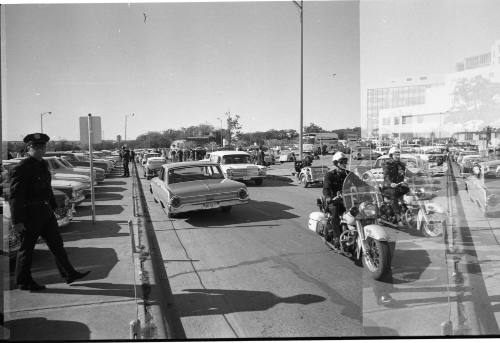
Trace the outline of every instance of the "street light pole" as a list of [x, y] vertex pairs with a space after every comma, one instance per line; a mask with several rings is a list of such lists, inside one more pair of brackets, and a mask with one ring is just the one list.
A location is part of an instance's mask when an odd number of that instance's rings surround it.
[[136, 114], [134, 113], [129, 114], [125, 115], [125, 123], [124, 138], [124, 142], [126, 141], [127, 137], [127, 119], [129, 116], [132, 117]]
[[43, 133], [43, 116], [47, 114], [52, 114], [52, 112], [50, 111], [46, 112], [44, 112], [40, 114], [40, 122], [41, 128], [40, 132]]
[[303, 0], [301, 0], [299, 5], [298, 1], [293, 1], [300, 10], [300, 22], [301, 40], [300, 67], [300, 119], [299, 142], [299, 159], [302, 160], [303, 150]]

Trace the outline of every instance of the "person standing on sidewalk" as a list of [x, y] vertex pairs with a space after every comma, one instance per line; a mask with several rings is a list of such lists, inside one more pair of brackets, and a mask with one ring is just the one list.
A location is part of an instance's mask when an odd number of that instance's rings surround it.
[[10, 186], [10, 204], [13, 229], [21, 235], [21, 245], [17, 254], [16, 267], [16, 282], [20, 290], [41, 291], [47, 287], [37, 283], [32, 279], [31, 268], [34, 248], [39, 236], [43, 238], [55, 258], [56, 264], [60, 274], [69, 284], [88, 275], [91, 271], [81, 272], [76, 271], [70, 262], [63, 245], [63, 241], [60, 235], [57, 222], [53, 212], [56, 207], [55, 199], [51, 185], [51, 176], [47, 162], [43, 159], [46, 149], [46, 144], [50, 138], [42, 133], [34, 133], [26, 136], [23, 141], [27, 144], [28, 157], [20, 162], [12, 171]]
[[127, 148], [126, 146], [122, 146], [122, 150], [121, 155], [122, 159], [123, 171], [124, 169], [122, 177], [129, 177], [130, 175], [129, 170], [129, 166], [128, 166], [130, 158], [130, 152]]

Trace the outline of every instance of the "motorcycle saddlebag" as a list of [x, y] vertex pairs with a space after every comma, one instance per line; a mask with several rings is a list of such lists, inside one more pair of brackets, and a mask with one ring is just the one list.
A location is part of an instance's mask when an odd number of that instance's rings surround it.
[[314, 232], [319, 234], [319, 233], [323, 232], [327, 224], [327, 221], [324, 213], [320, 212], [313, 212], [309, 214], [308, 225], [308, 229]]

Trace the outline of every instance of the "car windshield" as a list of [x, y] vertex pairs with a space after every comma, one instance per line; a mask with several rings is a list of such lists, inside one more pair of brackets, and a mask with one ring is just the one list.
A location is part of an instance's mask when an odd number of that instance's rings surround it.
[[219, 166], [211, 165], [205, 166], [189, 166], [178, 168], [168, 169], [168, 183], [171, 184], [185, 182], [204, 180], [217, 179], [225, 179]]
[[89, 157], [85, 155], [75, 155], [78, 160], [79, 161], [83, 161], [85, 162], [90, 161]]
[[51, 158], [46, 159], [46, 160], [48, 164], [50, 169], [65, 169], [66, 167], [62, 164], [58, 163], [57, 159]]
[[222, 157], [222, 164], [246, 164], [250, 163], [250, 156], [242, 154], [240, 155], [226, 155]]
[[74, 168], [74, 166], [69, 162], [63, 158], [59, 159], [61, 160], [57, 160], [66, 167], [70, 168]]

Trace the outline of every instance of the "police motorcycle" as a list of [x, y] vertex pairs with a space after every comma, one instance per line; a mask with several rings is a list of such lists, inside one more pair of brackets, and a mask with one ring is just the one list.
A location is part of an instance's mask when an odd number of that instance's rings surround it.
[[[404, 181], [396, 184], [399, 187], [405, 187], [409, 190], [407, 194], [397, 199], [391, 194], [391, 190], [383, 188], [380, 183], [379, 186], [383, 196], [382, 201], [379, 205], [380, 209], [380, 220], [383, 224], [399, 229], [398, 223], [403, 227], [413, 229], [427, 237], [437, 237], [442, 235], [446, 224], [447, 213], [435, 202], [431, 201], [433, 194], [426, 190], [422, 185], [417, 182], [419, 177], [421, 181], [425, 181], [423, 175], [419, 175], [406, 170]], [[366, 173], [363, 177], [365, 181], [370, 182], [370, 173]], [[396, 214], [394, 202], [398, 201], [400, 211]]]
[[425, 188], [419, 183], [416, 175], [407, 172], [406, 180], [410, 188], [410, 192], [404, 196], [404, 201], [406, 208], [403, 219], [404, 224], [411, 228], [416, 230], [425, 236], [430, 238], [442, 236], [446, 227], [447, 217], [447, 213], [437, 202], [432, 200], [434, 194], [425, 190]]
[[[390, 239], [384, 227], [378, 223], [379, 212], [378, 205], [381, 201], [381, 195], [377, 188], [365, 182], [354, 172], [350, 172], [344, 182], [341, 194], [330, 201], [336, 201], [341, 197], [347, 211], [341, 215], [339, 244], [335, 245], [325, 239], [325, 243], [334, 251], [352, 259], [358, 264], [363, 264], [374, 280], [379, 280], [390, 270], [391, 262], [391, 254], [389, 244]], [[312, 212], [309, 216], [308, 229], [317, 233], [321, 234], [327, 226], [332, 225], [332, 216], [328, 210], [328, 204], [325, 197], [316, 199], [320, 212]]]

